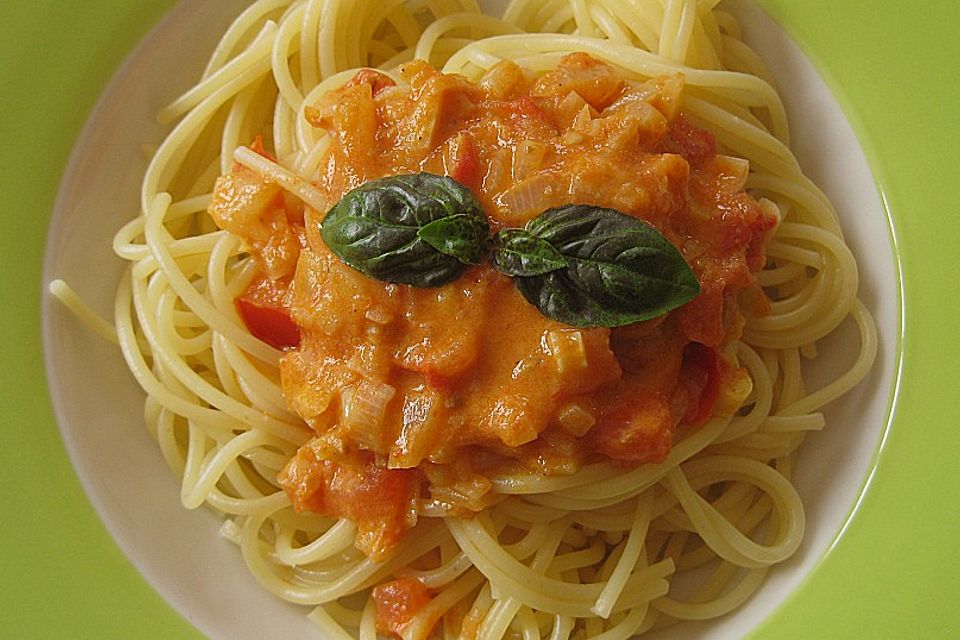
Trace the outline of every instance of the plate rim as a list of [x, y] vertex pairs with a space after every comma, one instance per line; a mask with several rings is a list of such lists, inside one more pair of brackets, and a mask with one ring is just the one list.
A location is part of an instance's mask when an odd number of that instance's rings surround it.
[[[922, 312], [925, 306], [918, 301], [914, 304], [912, 300], [917, 295], [907, 283], [911, 275], [904, 276], [905, 253], [898, 230], [901, 207], [896, 202], [899, 197], [896, 187], [890, 187], [889, 173], [896, 171], [872, 148], [869, 126], [865, 127], [857, 116], [857, 109], [843, 103], [844, 91], [837, 92], [823, 64], [818, 64], [815, 55], [810, 57], [833, 90], [859, 138], [871, 169], [877, 178], [893, 237], [893, 247], [899, 259], [897, 269], [900, 316], [895, 381], [888, 404], [887, 421], [875, 452], [870, 474], [864, 480], [859, 499], [846, 519], [839, 538], [821, 558], [817, 566], [804, 580], [804, 584], [779, 607], [773, 618], [780, 617], [781, 610], [795, 605], [794, 599], [805, 596], [799, 591], [808, 589], [811, 581], [823, 566], [832, 562], [837, 546], [848, 545], [848, 535], [857, 535], [854, 525], [861, 510], [873, 495], [875, 481], [886, 473], [884, 466], [889, 441], [898, 435], [898, 423], [905, 418], [901, 411], [908, 411], [900, 402], [906, 375], [911, 369], [914, 334], [910, 314]], [[778, 10], [773, 12], [774, 16], [788, 14], [783, 8], [791, 3], [786, 0], [758, 0], [768, 12], [773, 5]], [[99, 0], [88, 4], [97, 6], [119, 5], [119, 0]], [[173, 6], [171, 0], [154, 0], [155, 5]], [[791, 32], [791, 21], [778, 20], [785, 30]], [[40, 393], [50, 394], [45, 380]], [[803, 37], [793, 33], [795, 40], [802, 45]]]

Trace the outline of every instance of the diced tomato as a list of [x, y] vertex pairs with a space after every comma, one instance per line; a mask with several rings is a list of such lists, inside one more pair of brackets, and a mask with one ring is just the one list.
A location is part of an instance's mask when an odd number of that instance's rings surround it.
[[412, 361], [407, 363], [404, 367], [407, 371], [415, 372], [423, 376], [423, 380], [428, 387], [448, 396], [454, 393], [461, 383], [460, 379], [456, 372], [451, 372], [438, 368], [434, 362], [421, 362]]
[[730, 194], [719, 194], [716, 198], [716, 206], [721, 215], [722, 224], [717, 226], [715, 240], [718, 250], [732, 252], [745, 247], [745, 257], [748, 268], [753, 271], [761, 270], [765, 262], [765, 247], [776, 226], [777, 221], [775, 217], [766, 213], [753, 198], [744, 192]]
[[416, 469], [388, 469], [375, 461], [372, 455], [362, 454], [353, 459], [336, 462], [326, 459], [320, 460], [309, 443], [302, 446], [280, 474], [280, 481], [297, 511], [309, 510], [324, 515], [347, 518], [357, 525], [358, 531], [355, 546], [374, 560], [382, 560], [391, 549], [402, 540], [406, 531], [416, 524], [415, 505], [420, 487], [420, 477]]
[[428, 367], [422, 372], [425, 380], [428, 386], [441, 392], [447, 394], [451, 394], [457, 385], [456, 379], [446, 376], [438, 372], [433, 367]]
[[537, 104], [534, 100], [527, 96], [523, 96], [503, 104], [506, 112], [515, 117], [530, 118], [545, 121], [549, 121], [550, 118], [547, 112]]
[[699, 167], [716, 155], [716, 144], [714, 135], [708, 131], [692, 124], [681, 115], [670, 124], [664, 144], [665, 151], [672, 153], [677, 153], [684, 157], [692, 166]]
[[621, 94], [624, 84], [623, 80], [613, 68], [604, 62], [582, 52], [576, 52], [563, 57], [557, 67], [537, 79], [531, 91], [534, 96], [553, 96], [561, 98], [573, 90], [595, 109], [602, 110], [609, 106]]
[[701, 291], [699, 295], [678, 309], [674, 312], [684, 333], [690, 340], [715, 347], [721, 345], [726, 336], [724, 328], [724, 282], [715, 278], [711, 279], [701, 278]]
[[[276, 158], [270, 153], [266, 151], [262, 135], [257, 134], [252, 142], [248, 145], [250, 150], [276, 163]], [[234, 162], [232, 166], [232, 171], [235, 172], [244, 169], [244, 166], [237, 162]]]
[[345, 86], [356, 86], [362, 84], [367, 84], [371, 86], [372, 94], [375, 97], [386, 88], [396, 86], [396, 83], [387, 75], [372, 69], [360, 69], [354, 76]]
[[456, 138], [450, 153], [449, 177], [472, 189], [476, 189], [479, 185], [481, 176], [481, 170], [479, 158], [474, 138], [468, 133], [461, 133]]
[[384, 634], [391, 634], [402, 638], [406, 637], [404, 633], [405, 629], [421, 609], [431, 602], [432, 598], [431, 591], [420, 581], [409, 578], [401, 578], [376, 586], [372, 592], [372, 596], [376, 604], [376, 623], [377, 631]]
[[624, 397], [619, 405], [611, 411], [605, 412], [596, 426], [590, 431], [586, 437], [591, 449], [615, 460], [632, 463], [653, 463], [662, 461], [668, 455], [672, 445], [672, 420], [669, 405], [666, 398], [657, 393], [638, 392], [628, 397]]
[[263, 141], [263, 136], [259, 134], [255, 136], [255, 137], [249, 148], [256, 153], [264, 157], [276, 162], [276, 158], [271, 154], [266, 151]]
[[278, 349], [295, 348], [300, 344], [300, 329], [293, 321], [283, 302], [286, 286], [268, 278], [262, 278], [255, 281], [236, 301], [236, 306], [240, 316], [250, 333], [264, 342]]
[[716, 349], [696, 342], [691, 342], [685, 347], [681, 375], [681, 382], [687, 387], [688, 404], [687, 409], [682, 421], [688, 425], [699, 426], [708, 421], [712, 415], [719, 394], [720, 384], [720, 357]]

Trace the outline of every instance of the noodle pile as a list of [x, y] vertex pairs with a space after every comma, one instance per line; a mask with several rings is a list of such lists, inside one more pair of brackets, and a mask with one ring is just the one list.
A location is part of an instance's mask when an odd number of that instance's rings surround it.
[[[177, 124], [154, 154], [143, 181], [141, 212], [117, 233], [113, 248], [129, 265], [116, 297], [116, 336], [133, 375], [146, 392], [145, 419], [169, 467], [181, 478], [181, 500], [188, 509], [205, 505], [224, 515], [223, 535], [238, 544], [255, 578], [279, 598], [313, 607], [309, 615], [328, 637], [375, 638], [375, 606], [369, 588], [397, 576], [417, 579], [435, 595], [404, 632], [405, 639], [436, 635], [490, 638], [626, 638], [682, 620], [716, 618], [736, 608], [758, 589], [769, 568], [791, 556], [802, 540], [805, 511], [790, 480], [796, 451], [807, 433], [825, 426], [820, 409], [864, 378], [877, 351], [874, 323], [857, 297], [857, 265], [842, 238], [835, 211], [822, 192], [804, 176], [790, 150], [785, 112], [767, 70], [742, 40], [736, 20], [707, 0], [518, 0], [499, 19], [480, 14], [473, 0], [258, 0], [242, 13], [222, 37], [199, 83], [161, 112], [161, 120]], [[753, 379], [753, 392], [734, 418], [715, 418], [676, 445], [665, 462], [629, 469], [609, 463], [591, 464], [571, 476], [511, 476], [492, 479], [502, 501], [471, 519], [423, 517], [387, 562], [374, 563], [353, 547], [355, 528], [351, 522], [294, 511], [275, 478], [291, 456], [313, 434], [284, 402], [277, 371], [279, 352], [250, 335], [237, 315], [233, 300], [248, 286], [257, 268], [238, 238], [216, 228], [206, 212], [215, 178], [239, 162], [265, 175], [311, 205], [310, 179], [318, 174], [329, 140], [304, 118], [304, 108], [366, 66], [391, 71], [414, 56], [475, 81], [500, 60], [509, 59], [533, 71], [546, 71], [573, 50], [610, 62], [630, 82], [682, 71], [685, 77], [684, 114], [714, 134], [723, 152], [750, 161], [747, 191], [776, 205], [782, 222], [767, 249], [768, 265], [757, 277], [772, 302], [770, 315], [749, 318], [735, 356]], [[861, 352], [852, 367], [820, 390], [808, 391], [802, 379], [803, 360], [816, 353], [815, 344], [850, 316], [861, 331]], [[276, 165], [242, 147], [260, 133], [277, 159]], [[61, 282], [51, 288], [81, 315], [88, 313]]]

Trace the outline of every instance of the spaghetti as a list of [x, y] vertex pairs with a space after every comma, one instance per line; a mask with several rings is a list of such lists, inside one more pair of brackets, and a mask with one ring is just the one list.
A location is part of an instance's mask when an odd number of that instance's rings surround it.
[[[161, 112], [161, 119], [177, 123], [153, 156], [142, 184], [141, 213], [117, 233], [113, 249], [130, 264], [115, 298], [116, 336], [132, 373], [146, 392], [146, 422], [169, 466], [181, 479], [181, 499], [188, 509], [205, 505], [224, 515], [223, 535], [238, 544], [254, 576], [276, 596], [314, 608], [308, 615], [327, 636], [373, 638], [385, 618], [394, 622], [388, 629], [406, 639], [428, 637], [627, 638], [683, 620], [716, 618], [738, 607], [759, 588], [768, 568], [790, 557], [802, 540], [805, 511], [790, 480], [796, 451], [807, 433], [825, 426], [820, 408], [842, 395], [867, 374], [877, 349], [874, 322], [857, 296], [857, 268], [828, 199], [802, 172], [789, 147], [786, 116], [768, 73], [743, 41], [736, 21], [712, 3], [689, 0], [515, 0], [500, 19], [481, 14], [473, 1], [257, 0], [225, 32], [199, 83]], [[355, 549], [357, 527], [351, 520], [295, 511], [276, 478], [297, 450], [314, 435], [284, 399], [278, 369], [281, 352], [250, 335], [234, 305], [260, 271], [240, 237], [217, 228], [207, 212], [215, 179], [240, 163], [319, 212], [328, 206], [312, 185], [331, 147], [329, 135], [309, 124], [308, 110], [362, 68], [378, 68], [400, 83], [397, 67], [416, 58], [475, 82], [503, 59], [536, 73], [547, 72], [571, 52], [583, 52], [614, 67], [630, 83], [682, 73], [684, 117], [713, 133], [723, 152], [750, 161], [745, 188], [781, 221], [766, 249], [767, 265], [756, 277], [769, 299], [769, 314], [748, 317], [742, 336], [729, 350], [752, 380], [752, 391], [732, 417], [714, 417], [675, 443], [664, 461], [630, 467], [600, 460], [567, 475], [512, 473], [492, 476], [493, 504], [470, 518], [424, 512], [415, 527], [379, 562]], [[861, 352], [851, 368], [821, 389], [806, 390], [801, 361], [815, 353], [815, 344], [849, 317], [860, 328]], [[243, 146], [266, 131], [275, 162]], [[61, 283], [50, 288], [70, 306], [82, 308]], [[695, 576], [695, 586], [683, 587], [683, 573]]]

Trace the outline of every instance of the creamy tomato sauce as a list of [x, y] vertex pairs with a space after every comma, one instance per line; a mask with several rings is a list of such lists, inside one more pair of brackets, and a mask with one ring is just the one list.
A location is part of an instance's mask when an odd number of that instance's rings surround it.
[[520, 226], [550, 207], [577, 202], [613, 208], [650, 222], [677, 247], [696, 273], [703, 291], [695, 300], [663, 317], [625, 327], [575, 329], [544, 317], [516, 291], [510, 279], [481, 264], [441, 288], [421, 289], [372, 280], [343, 263], [325, 247], [319, 231], [324, 212], [303, 208], [255, 173], [241, 168], [219, 179], [210, 210], [219, 225], [245, 238], [264, 273], [237, 304], [252, 333], [287, 349], [281, 361], [282, 386], [289, 405], [317, 432], [282, 473], [281, 481], [297, 507], [354, 519], [361, 533], [357, 546], [376, 559], [385, 556], [421, 513], [470, 513], [492, 503], [491, 476], [507, 472], [572, 473], [590, 459], [611, 459], [629, 465], [663, 460], [676, 438], [715, 415], [734, 411], [750, 388], [747, 376], [723, 355], [723, 347], [740, 335], [739, 296], [761, 301], [753, 275], [764, 263], [764, 245], [777, 220], [744, 191], [747, 163], [717, 154], [713, 135], [693, 125], [682, 113], [683, 77], [677, 75], [629, 85], [608, 65], [583, 54], [572, 54], [540, 77], [501, 62], [475, 84], [415, 61], [403, 66], [404, 87], [375, 71], [363, 71], [306, 111], [309, 123], [330, 133], [331, 143], [315, 183], [332, 206], [348, 191], [373, 178], [422, 171], [451, 176], [468, 187], [481, 202], [493, 229]]

